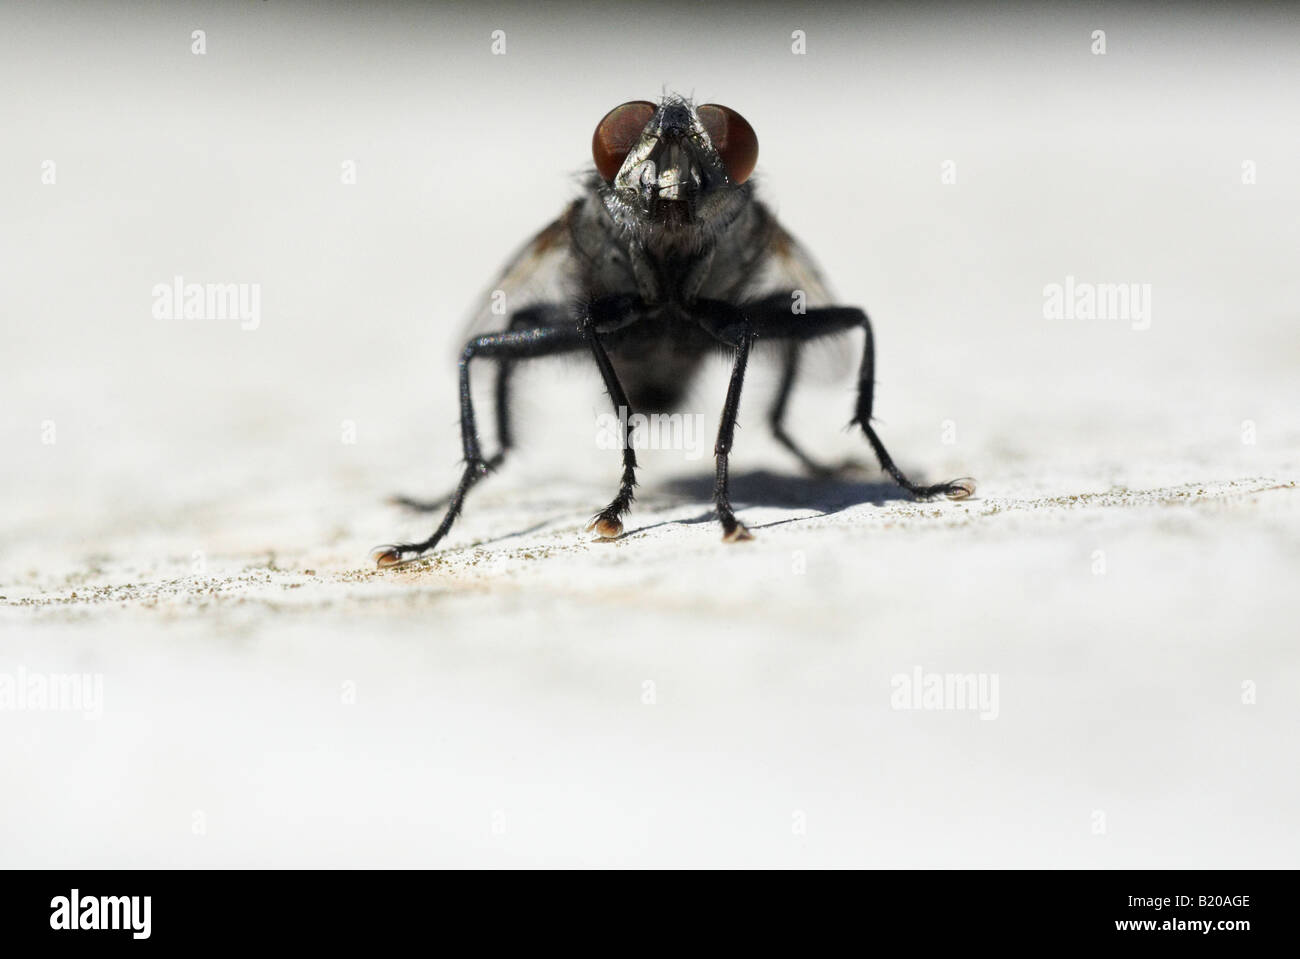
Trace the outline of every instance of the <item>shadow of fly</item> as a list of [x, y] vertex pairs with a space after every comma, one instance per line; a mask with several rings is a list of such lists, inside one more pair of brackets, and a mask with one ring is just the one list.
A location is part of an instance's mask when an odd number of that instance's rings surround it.
[[[897, 467], [871, 424], [875, 350], [868, 316], [859, 308], [833, 305], [814, 261], [756, 198], [750, 180], [759, 153], [755, 131], [741, 115], [726, 107], [667, 96], [659, 103], [632, 101], [614, 108], [598, 123], [591, 142], [595, 169], [585, 178], [583, 194], [514, 257], [492, 288], [513, 307], [504, 329], [486, 332], [497, 316], [487, 304], [475, 319], [459, 360], [460, 424], [465, 468], [451, 496], [430, 502], [398, 498], [411, 508], [445, 512], [435, 530], [423, 541], [380, 546], [372, 554], [381, 568], [412, 559], [435, 547], [451, 529], [470, 489], [502, 463], [513, 442], [510, 406], [511, 371], [520, 361], [566, 353], [586, 353], [597, 367], [616, 412], [660, 413], [676, 408], [705, 357], [721, 348], [733, 364], [715, 445], [716, 466], [713, 499], [725, 542], [744, 541], [753, 536], [736, 517], [729, 499], [728, 464], [751, 346], [764, 340], [779, 343], [782, 367], [778, 390], [767, 417], [775, 438], [815, 476], [834, 473], [804, 452], [783, 426], [787, 403], [797, 375], [801, 349], [808, 341], [861, 328], [865, 335], [854, 417], [884, 470], [914, 497], [963, 499], [973, 494], [974, 482], [964, 478], [928, 486], [913, 483]], [[620, 415], [622, 472], [618, 493], [587, 527], [605, 538], [618, 537], [635, 495], [637, 461], [625, 415]], [[469, 372], [476, 358], [495, 363], [495, 415], [499, 449], [489, 457], [481, 450]]]

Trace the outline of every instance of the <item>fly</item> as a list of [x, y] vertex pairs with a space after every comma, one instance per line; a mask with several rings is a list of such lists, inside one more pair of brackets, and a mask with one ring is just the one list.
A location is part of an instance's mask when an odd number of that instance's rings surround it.
[[[833, 472], [805, 453], [784, 428], [784, 416], [805, 342], [859, 328], [865, 333], [853, 423], [860, 427], [883, 469], [915, 498], [972, 496], [975, 481], [965, 478], [927, 486], [913, 483], [897, 468], [871, 423], [875, 356], [870, 320], [860, 308], [834, 305], [814, 261], [755, 196], [750, 180], [759, 152], [753, 127], [735, 110], [669, 95], [659, 103], [632, 100], [613, 109], [597, 124], [591, 144], [595, 169], [586, 177], [583, 194], [516, 255], [494, 285], [514, 308], [503, 330], [476, 333], [465, 345], [459, 357], [460, 424], [465, 469], [452, 495], [436, 502], [398, 500], [418, 510], [445, 510], [437, 528], [423, 541], [380, 546], [372, 554], [381, 568], [412, 559], [435, 547], [451, 529], [471, 488], [502, 464], [513, 443], [510, 403], [511, 370], [521, 361], [566, 353], [586, 353], [598, 369], [621, 424], [622, 473], [618, 495], [595, 515], [588, 528], [606, 539], [620, 536], [634, 497], [637, 463], [627, 424], [632, 413], [667, 412], [676, 406], [706, 357], [721, 348], [731, 356], [732, 368], [717, 437], [714, 501], [724, 540], [734, 542], [753, 538], [735, 515], [728, 493], [728, 463], [751, 346], [770, 340], [781, 346], [782, 374], [767, 419], [775, 437], [814, 476]], [[494, 362], [497, 452], [483, 455], [469, 382], [471, 364], [478, 359]], [[486, 306], [471, 325], [482, 332], [495, 317]]]

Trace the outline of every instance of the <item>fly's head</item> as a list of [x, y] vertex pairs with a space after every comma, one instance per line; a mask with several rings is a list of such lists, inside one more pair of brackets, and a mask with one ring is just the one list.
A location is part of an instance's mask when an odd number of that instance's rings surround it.
[[661, 240], [698, 249], [711, 245], [710, 240], [732, 223], [749, 201], [753, 186], [747, 183], [757, 161], [758, 141], [750, 124], [736, 111], [712, 103], [696, 107], [684, 98], [669, 96], [657, 105], [648, 101], [631, 101], [614, 108], [598, 123], [591, 146], [600, 184], [598, 188], [607, 211], [622, 228], [642, 242]]

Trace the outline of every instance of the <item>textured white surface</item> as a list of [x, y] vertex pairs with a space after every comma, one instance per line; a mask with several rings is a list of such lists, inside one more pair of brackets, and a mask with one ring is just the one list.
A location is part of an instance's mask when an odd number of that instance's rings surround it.
[[[513, 13], [505, 60], [484, 56], [491, 21], [426, 23], [415, 11], [350, 23], [284, 9], [207, 15], [208, 59], [188, 54], [189, 15], [162, 8], [109, 28], [6, 8], [4, 29], [32, 58], [0, 59], [13, 144], [0, 155], [4, 204], [0, 414], [5, 454], [0, 561], [0, 671], [102, 673], [103, 717], [0, 710], [0, 864], [854, 863], [888, 865], [1296, 865], [1300, 860], [1296, 619], [1300, 545], [1300, 425], [1297, 146], [1294, 23], [1224, 34], [1209, 20], [1174, 29], [1108, 14], [1111, 53], [1087, 56], [1087, 17], [1036, 24], [804, 20], [813, 43], [807, 60], [790, 63], [787, 23], [751, 22], [731, 63], [711, 58], [721, 24], [635, 68], [582, 38]], [[617, 457], [592, 442], [606, 400], [583, 364], [544, 364], [520, 377], [520, 452], [473, 495], [463, 521], [429, 563], [384, 574], [369, 568], [367, 549], [429, 526], [383, 503], [387, 494], [435, 495], [454, 483], [458, 449], [452, 357], [461, 316], [508, 250], [562, 206], [595, 120], [618, 100], [655, 94], [664, 82], [740, 108], [760, 132], [766, 189], [848, 303], [864, 303], [877, 322], [881, 434], [904, 467], [929, 480], [974, 474], [980, 494], [968, 503], [910, 504], [879, 481], [808, 483], [765, 434], [770, 372], [756, 372], [741, 415], [734, 497], [757, 540], [727, 547], [708, 517], [710, 457], [647, 451], [638, 503], [619, 542], [594, 542], [581, 528], [616, 489]], [[150, 288], [180, 273], [199, 281], [262, 283], [260, 328], [152, 319]], [[1065, 279], [1152, 284], [1153, 322], [1043, 320], [1042, 287]], [[891, 678], [913, 671], [997, 674], [998, 716], [891, 709]], [[870, 453], [845, 424], [853, 394], [813, 372], [792, 413], [798, 434], [827, 460]], [[714, 365], [687, 405], [713, 429], [726, 381]], [[69, 61], [33, 86], [30, 72], [62, 50]], [[339, 163], [358, 160], [358, 185], [338, 185]], [[40, 161], [58, 160], [58, 185], [40, 185]], [[1218, 35], [1223, 58], [1207, 63], [1196, 52]], [[1242, 159], [1258, 162], [1259, 183], [1240, 184]], [[953, 157], [959, 182], [942, 186], [939, 164]]]

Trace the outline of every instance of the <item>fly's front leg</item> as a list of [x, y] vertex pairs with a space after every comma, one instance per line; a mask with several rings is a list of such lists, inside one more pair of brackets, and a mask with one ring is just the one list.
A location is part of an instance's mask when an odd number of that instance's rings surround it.
[[729, 497], [729, 455], [732, 448], [742, 389], [749, 355], [755, 332], [748, 320], [738, 309], [715, 301], [699, 301], [696, 305], [696, 316], [702, 327], [717, 339], [734, 350], [732, 371], [721, 417], [715, 449], [716, 466], [714, 496], [715, 507], [723, 530], [724, 542], [739, 542], [753, 539], [753, 534], [736, 519]]
[[[513, 361], [539, 357], [580, 349], [585, 339], [585, 321], [566, 321], [562, 323], [476, 337], [465, 346], [459, 362], [459, 385], [464, 469], [441, 522], [428, 538], [420, 542], [385, 545], [372, 550], [372, 556], [380, 567], [395, 565], [406, 559], [415, 557], [437, 545], [451, 528], [459, 514], [469, 490], [489, 472], [489, 465], [482, 455], [476, 425], [469, 373], [472, 360], [482, 357]], [[552, 316], [559, 315], [557, 307], [552, 309]]]
[[629, 402], [601, 340], [601, 335], [612, 333], [636, 321], [640, 315], [640, 302], [628, 297], [614, 297], [592, 304], [584, 321], [584, 333], [614, 407], [619, 424], [623, 466], [619, 494], [593, 518], [586, 530], [597, 532], [602, 538], [617, 538], [623, 531], [622, 516], [629, 511], [633, 500], [636, 481], [637, 460], [629, 435], [628, 424], [632, 416]]

